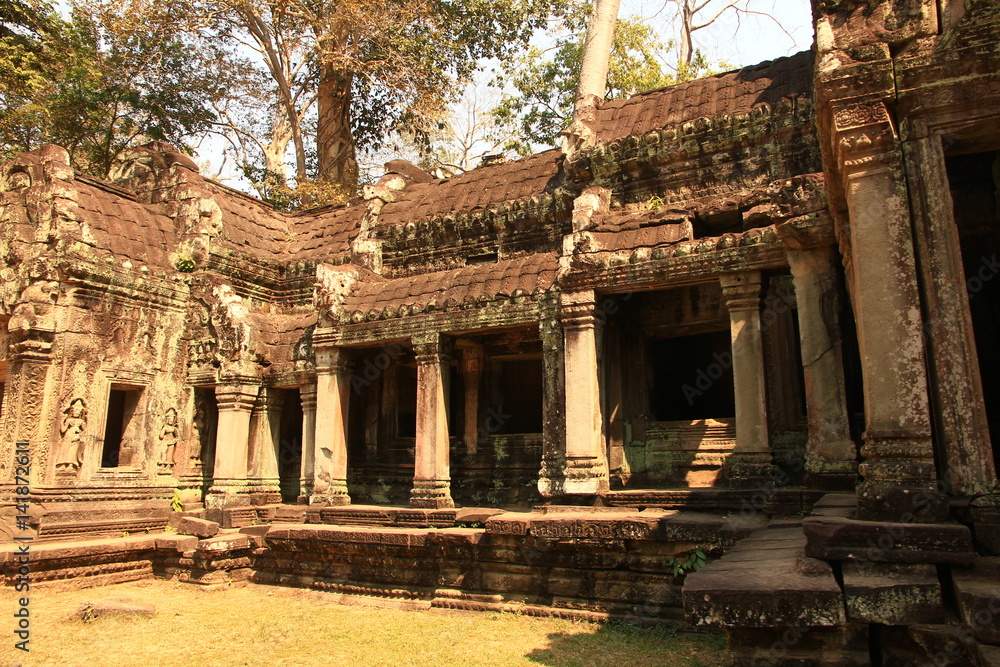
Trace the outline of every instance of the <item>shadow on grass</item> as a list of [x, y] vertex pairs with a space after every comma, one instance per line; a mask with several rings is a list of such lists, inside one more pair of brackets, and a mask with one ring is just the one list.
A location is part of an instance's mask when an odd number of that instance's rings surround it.
[[686, 633], [660, 627], [642, 628], [629, 623], [611, 622], [601, 625], [595, 632], [582, 634], [552, 633], [548, 635], [548, 648], [531, 650], [525, 657], [532, 663], [554, 667], [624, 667], [634, 665], [645, 667], [698, 667], [718, 664], [725, 642], [721, 635]]

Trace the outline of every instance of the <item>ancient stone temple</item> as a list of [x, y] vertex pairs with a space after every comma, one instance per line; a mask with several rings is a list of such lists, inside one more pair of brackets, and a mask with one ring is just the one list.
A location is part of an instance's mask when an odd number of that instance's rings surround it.
[[[497, 160], [442, 181], [401, 160], [346, 205], [288, 215], [206, 178], [176, 149], [157, 142], [131, 152], [106, 183], [73, 171], [63, 148], [48, 145], [0, 168], [1, 335], [0, 488], [7, 540], [17, 534], [15, 447], [30, 450], [31, 521], [51, 581], [79, 575], [59, 547], [62, 541], [133, 534], [113, 549], [73, 551], [98, 576], [179, 575], [209, 583], [220, 570], [262, 581], [382, 595], [405, 589], [429, 604], [476, 609], [525, 600], [540, 610], [678, 620], [726, 628], [735, 664], [869, 664], [999, 664], [1000, 621], [1000, 546], [1000, 502], [996, 466], [1000, 433], [1000, 7], [988, 0], [812, 1], [817, 40], [809, 52], [585, 109], [567, 130], [563, 147], [516, 161]], [[210, 549], [156, 534], [181, 513], [240, 529]], [[710, 556], [702, 571], [677, 574], [676, 564], [697, 550]]]

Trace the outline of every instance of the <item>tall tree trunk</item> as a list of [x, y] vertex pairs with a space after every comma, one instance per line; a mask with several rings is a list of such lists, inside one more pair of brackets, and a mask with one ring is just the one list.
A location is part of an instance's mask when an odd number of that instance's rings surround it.
[[358, 179], [358, 169], [355, 144], [350, 125], [350, 111], [353, 74], [325, 65], [321, 73], [317, 101], [317, 136], [318, 180], [325, 183], [342, 185], [349, 190], [356, 187]]
[[285, 159], [288, 145], [292, 138], [293, 133], [291, 124], [284, 109], [275, 111], [273, 125], [268, 143], [263, 146], [263, 154], [267, 171], [277, 176], [283, 184], [287, 184], [287, 169]]
[[588, 22], [588, 27], [581, 62], [581, 70], [577, 93], [576, 106], [578, 111], [582, 106], [593, 106], [595, 97], [599, 100], [605, 98], [607, 79], [614, 32], [619, 9], [619, 0], [594, 0], [592, 12]]
[[693, 5], [692, 0], [681, 0], [681, 9], [680, 50], [678, 62], [678, 78], [683, 81], [686, 77], [686, 73], [690, 66], [693, 58], [693, 29], [694, 15], [695, 11]]

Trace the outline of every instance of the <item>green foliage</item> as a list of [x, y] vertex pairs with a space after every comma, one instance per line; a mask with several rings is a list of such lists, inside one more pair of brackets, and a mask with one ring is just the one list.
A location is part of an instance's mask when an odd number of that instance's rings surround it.
[[32, 11], [14, 15], [19, 24], [5, 22], [0, 33], [0, 114], [0, 156], [8, 156], [54, 142], [68, 149], [74, 167], [99, 177], [107, 177], [117, 157], [130, 146], [158, 139], [183, 147], [186, 139], [207, 129], [215, 118], [207, 101], [222, 94], [224, 82], [217, 81], [205, 63], [192, 54], [191, 44], [179, 36], [139, 31], [122, 35], [107, 31], [92, 14], [77, 5], [68, 19], [61, 18], [50, 6], [38, 0], [14, 0], [17, 4]]
[[189, 257], [179, 257], [174, 262], [174, 266], [177, 271], [185, 273], [189, 273], [194, 271], [196, 267], [196, 263], [195, 260]]
[[177, 512], [183, 512], [183, 504], [180, 499], [179, 492], [175, 490], [172, 495], [171, 499], [170, 504], [172, 511]]
[[[516, 125], [519, 137], [505, 147], [524, 155], [529, 154], [534, 144], [553, 145], [560, 131], [567, 125], [572, 111], [582, 57], [589, 2], [578, 1], [573, 4], [565, 22], [549, 33], [554, 45], [546, 50], [534, 47], [504, 66], [495, 83], [513, 91], [504, 96], [493, 114], [499, 125]], [[675, 78], [664, 71], [660, 61], [668, 48], [656, 36], [650, 27], [633, 18], [619, 18], [616, 28], [608, 77], [607, 99], [615, 99], [663, 87], [674, 82]]]
[[[518, 57], [504, 64], [494, 84], [509, 91], [502, 99], [493, 113], [496, 124], [503, 128], [515, 128], [516, 139], [506, 142], [505, 149], [524, 155], [531, 154], [537, 145], [550, 146], [556, 144], [559, 133], [569, 124], [578, 82], [590, 3], [583, 0], [574, 0], [565, 21], [549, 32], [553, 45], [546, 50], [534, 46]], [[680, 64], [672, 73], [665, 65], [670, 59], [674, 44], [661, 41], [651, 27], [635, 17], [618, 18], [615, 30], [608, 75], [606, 99], [619, 99], [697, 78], [726, 67], [724, 63], [712, 64], [701, 51], [695, 51], [689, 65]]]
[[289, 183], [284, 177], [261, 166], [248, 162], [243, 162], [238, 165], [245, 178], [251, 182], [262, 200], [278, 210], [287, 211], [303, 210], [344, 203], [350, 199], [349, 192], [342, 184], [324, 182], [309, 178], [298, 178], [295, 183]]
[[681, 560], [671, 558], [667, 559], [667, 565], [670, 567], [672, 576], [677, 577], [688, 572], [696, 572], [707, 564], [707, 555], [701, 550], [696, 550]]

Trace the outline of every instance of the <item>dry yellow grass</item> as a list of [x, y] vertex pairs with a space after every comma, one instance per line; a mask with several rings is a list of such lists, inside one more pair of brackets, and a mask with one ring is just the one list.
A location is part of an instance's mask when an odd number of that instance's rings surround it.
[[[275, 587], [253, 586], [212, 591], [165, 581], [145, 581], [102, 588], [57, 592], [33, 591], [31, 598], [31, 654], [15, 650], [10, 632], [4, 629], [1, 665], [78, 667], [279, 666], [328, 666], [487, 665], [494, 667], [511, 665], [586, 666], [687, 666], [717, 664], [720, 646], [717, 638], [616, 625], [605, 626], [554, 619], [487, 613], [452, 614], [342, 605], [321, 593]], [[103, 618], [87, 623], [67, 619], [83, 602], [115, 596], [156, 605], [153, 619]], [[14, 610], [14, 592], [7, 588], [0, 596], [5, 610]], [[12, 625], [10, 611], [1, 615]]]

